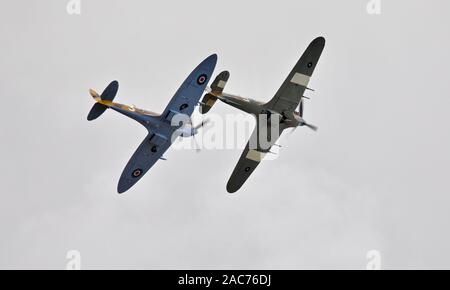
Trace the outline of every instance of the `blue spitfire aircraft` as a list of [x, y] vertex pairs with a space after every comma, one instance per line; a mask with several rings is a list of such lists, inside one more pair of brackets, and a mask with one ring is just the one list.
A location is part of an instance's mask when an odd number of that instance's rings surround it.
[[156, 114], [156, 113], [134, 107], [113, 102], [118, 90], [118, 81], [111, 82], [101, 95], [90, 89], [90, 93], [96, 102], [86, 118], [90, 121], [99, 117], [106, 109], [110, 108], [135, 120], [140, 123], [148, 130], [148, 134], [129, 161], [123, 171], [119, 181], [117, 189], [119, 193], [123, 193], [133, 186], [159, 159], [165, 159], [161, 157], [171, 145], [177, 136], [194, 136], [203, 124], [194, 127], [191, 122], [182, 121], [187, 118], [189, 120], [214, 70], [217, 60], [217, 55], [213, 54], [207, 58], [194, 69], [174, 95], [162, 114]]

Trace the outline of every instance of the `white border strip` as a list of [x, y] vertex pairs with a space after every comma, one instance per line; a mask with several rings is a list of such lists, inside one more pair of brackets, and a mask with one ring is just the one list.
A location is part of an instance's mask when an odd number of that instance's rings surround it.
[[256, 150], [250, 149], [252, 150], [249, 150], [246, 156], [246, 158], [257, 162], [261, 162], [263, 159], [265, 155], [265, 153]]
[[301, 85], [305, 87], [307, 87], [308, 84], [310, 80], [310, 76], [305, 75], [297, 72], [298, 73], [295, 73], [291, 80], [291, 82], [296, 84]]

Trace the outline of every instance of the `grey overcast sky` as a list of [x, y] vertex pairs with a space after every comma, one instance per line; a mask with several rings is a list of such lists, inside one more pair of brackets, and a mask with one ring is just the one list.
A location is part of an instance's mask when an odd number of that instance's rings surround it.
[[[383, 269], [450, 268], [450, 187], [449, 183], [450, 147], [450, 55], [450, 2], [445, 0], [381, 1], [381, 15], [368, 15], [366, 8], [368, 0], [320, 1], [143, 1], [81, 0], [81, 15], [69, 15], [66, 10], [67, 0], [3, 0], [0, 11], [0, 95], [4, 108], [0, 115], [1, 137], [0, 268], [65, 269], [67, 250], [80, 251], [82, 268], [206, 269], [327, 269], [366, 268], [368, 250], [379, 250]], [[191, 150], [170, 150], [166, 155], [168, 161], [157, 163], [143, 179], [124, 195], [116, 194], [117, 182], [126, 163], [145, 135], [145, 128], [111, 110], [92, 123], [85, 120], [93, 101], [87, 90], [92, 87], [100, 91], [114, 78], [122, 84], [115, 100], [160, 112], [183, 80], [200, 61], [212, 53], [218, 53], [217, 73], [226, 68], [232, 73], [226, 90], [263, 101], [271, 98], [311, 40], [323, 35], [328, 41], [310, 84], [316, 91], [306, 105], [304, 118], [321, 128], [317, 133], [301, 128], [282, 142], [283, 147], [277, 160], [263, 162], [240, 191], [233, 195], [226, 193], [225, 186], [242, 150], [203, 150], [199, 155]], [[219, 102], [211, 111], [217, 114], [245, 114]]]

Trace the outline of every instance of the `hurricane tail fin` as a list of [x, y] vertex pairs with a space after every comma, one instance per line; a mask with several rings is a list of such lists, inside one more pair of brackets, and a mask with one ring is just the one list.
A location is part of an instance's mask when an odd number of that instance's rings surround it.
[[221, 95], [228, 80], [229, 76], [230, 75], [228, 71], [222, 71], [219, 75], [218, 74], [213, 82], [212, 81], [211, 87], [211, 91], [206, 94], [205, 95], [202, 100], [200, 104], [200, 112], [203, 114], [207, 113], [212, 107], [215, 103], [217, 99], [217, 97]]

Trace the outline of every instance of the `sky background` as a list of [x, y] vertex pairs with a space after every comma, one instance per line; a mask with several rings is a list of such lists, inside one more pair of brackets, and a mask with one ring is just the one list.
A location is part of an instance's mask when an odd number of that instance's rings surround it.
[[[0, 96], [4, 108], [0, 116], [1, 197], [0, 208], [0, 269], [66, 269], [68, 250], [80, 251], [82, 269], [118, 268], [145, 269], [366, 269], [367, 252], [374, 249], [381, 254], [381, 267], [385, 269], [415, 269], [450, 268], [450, 178], [450, 113], [450, 38], [450, 1], [381, 1], [381, 15], [368, 15], [366, 0], [328, 1], [143, 1], [81, 0], [81, 15], [69, 15], [66, 10], [67, 0], [7, 0], [0, 3]], [[232, 196], [225, 191], [226, 184], [242, 150], [168, 150], [167, 161], [157, 163], [145, 177], [123, 196], [116, 193], [117, 182], [126, 163], [146, 134], [145, 128], [112, 110], [93, 122], [85, 121], [93, 102], [87, 91], [91, 87], [101, 91], [111, 80], [118, 79], [121, 85], [116, 101], [161, 112], [184, 79], [199, 62], [212, 53], [218, 53], [217, 73], [224, 69], [231, 71], [227, 91], [267, 102], [275, 93], [310, 41], [318, 36], [325, 36], [327, 43], [309, 86], [315, 89], [305, 107], [305, 119], [321, 128], [316, 133], [303, 128], [279, 142], [284, 145], [277, 160], [263, 162], [239, 191]], [[218, 102], [211, 112], [221, 115], [245, 113]]]

